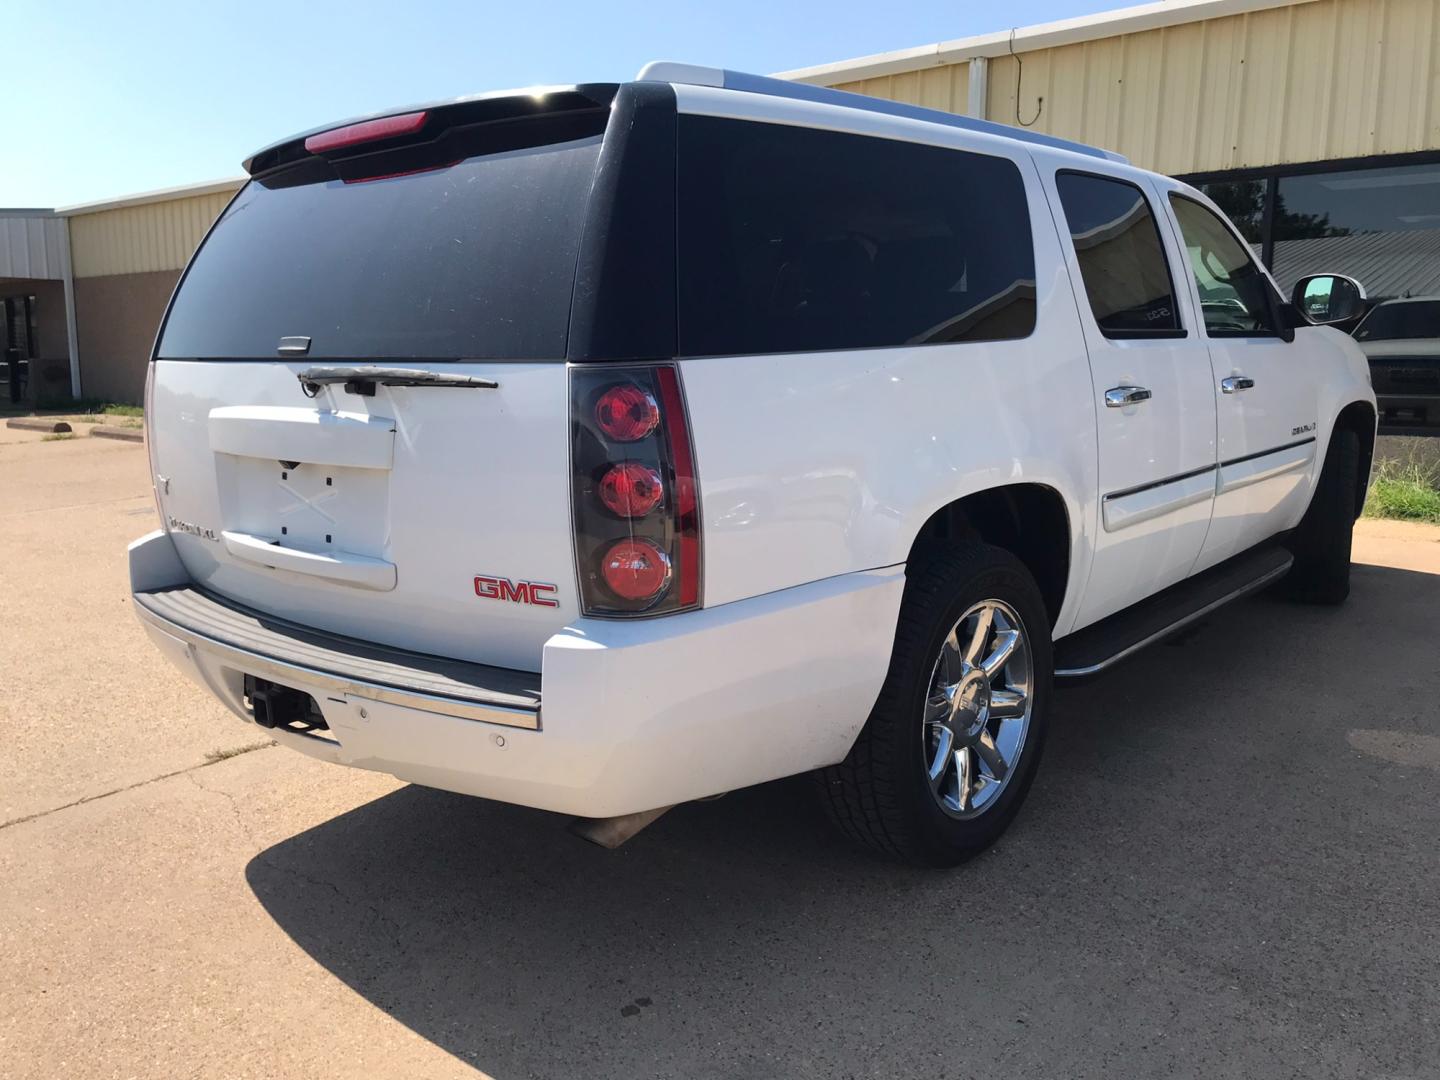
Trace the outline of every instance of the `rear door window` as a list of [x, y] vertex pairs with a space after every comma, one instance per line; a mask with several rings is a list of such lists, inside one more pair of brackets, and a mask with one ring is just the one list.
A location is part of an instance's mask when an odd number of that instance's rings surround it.
[[158, 353], [162, 358], [274, 358], [281, 337], [310, 337], [309, 358], [472, 359], [562, 359], [565, 354], [570, 302], [581, 231], [601, 140], [598, 136], [475, 156], [434, 171], [348, 182], [334, 178], [296, 182], [289, 173], [249, 183], [217, 222], [185, 276], [165, 325]]
[[1035, 326], [1035, 263], [1028, 208], [1020, 172], [1009, 159], [892, 140], [721, 118], [679, 117], [678, 300], [681, 355], [755, 354], [1002, 340], [1027, 337]]
[[1086, 173], [1058, 172], [1055, 181], [1091, 308], [1101, 333], [1108, 337], [1184, 337], [1176, 306], [1173, 285], [1156, 220], [1141, 189], [1128, 181]]

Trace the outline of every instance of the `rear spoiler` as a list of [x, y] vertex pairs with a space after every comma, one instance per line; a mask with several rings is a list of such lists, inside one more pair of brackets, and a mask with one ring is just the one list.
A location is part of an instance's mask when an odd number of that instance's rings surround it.
[[429, 104], [389, 110], [318, 127], [271, 144], [244, 159], [243, 167], [251, 177], [260, 177], [317, 156], [333, 160], [431, 142], [453, 128], [566, 113], [608, 109], [617, 91], [617, 83], [533, 87], [478, 94]]

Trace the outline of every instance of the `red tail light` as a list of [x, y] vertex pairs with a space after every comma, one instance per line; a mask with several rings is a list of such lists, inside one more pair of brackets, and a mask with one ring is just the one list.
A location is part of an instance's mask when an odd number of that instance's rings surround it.
[[669, 582], [671, 573], [669, 558], [653, 541], [642, 540], [621, 540], [612, 545], [604, 555], [601, 567], [605, 584], [618, 596], [625, 601], [646, 602], [657, 596]]
[[595, 406], [596, 421], [603, 433], [611, 439], [620, 442], [631, 442], [645, 437], [655, 430], [660, 420], [660, 413], [654, 397], [646, 390], [632, 383], [623, 383], [612, 387], [601, 395]]
[[671, 363], [628, 367], [576, 366], [571, 373], [573, 508], [577, 562], [583, 606], [586, 614], [612, 616], [667, 613], [699, 606], [702, 557], [698, 494], [691, 437], [678, 368]]
[[653, 467], [635, 462], [625, 462], [610, 468], [604, 475], [599, 485], [599, 496], [602, 503], [616, 515], [626, 518], [644, 517], [658, 505], [664, 494], [664, 484], [659, 474]]
[[307, 137], [304, 142], [305, 149], [311, 153], [317, 154], [362, 144], [417, 133], [424, 125], [428, 115], [424, 110], [356, 123], [333, 129]]

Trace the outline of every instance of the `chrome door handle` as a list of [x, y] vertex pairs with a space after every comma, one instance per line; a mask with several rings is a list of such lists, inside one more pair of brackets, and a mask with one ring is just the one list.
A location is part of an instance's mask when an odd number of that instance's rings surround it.
[[1146, 388], [1135, 386], [1122, 386], [1106, 390], [1105, 395], [1105, 403], [1108, 408], [1119, 408], [1136, 404], [1148, 400], [1152, 397], [1151, 391]]
[[1253, 379], [1241, 376], [1232, 376], [1221, 380], [1220, 386], [1223, 393], [1230, 394], [1253, 388], [1255, 384]]

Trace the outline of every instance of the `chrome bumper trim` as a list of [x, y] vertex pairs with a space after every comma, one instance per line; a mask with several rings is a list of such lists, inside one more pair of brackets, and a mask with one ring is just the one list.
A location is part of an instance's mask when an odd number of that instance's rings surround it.
[[136, 597], [133, 606], [142, 621], [194, 648], [200, 649], [240, 671], [300, 689], [314, 689], [343, 694], [417, 710], [503, 726], [539, 730], [541, 726], [539, 706], [529, 709], [442, 696], [375, 683], [282, 660], [235, 646], [173, 621], [151, 610]]

